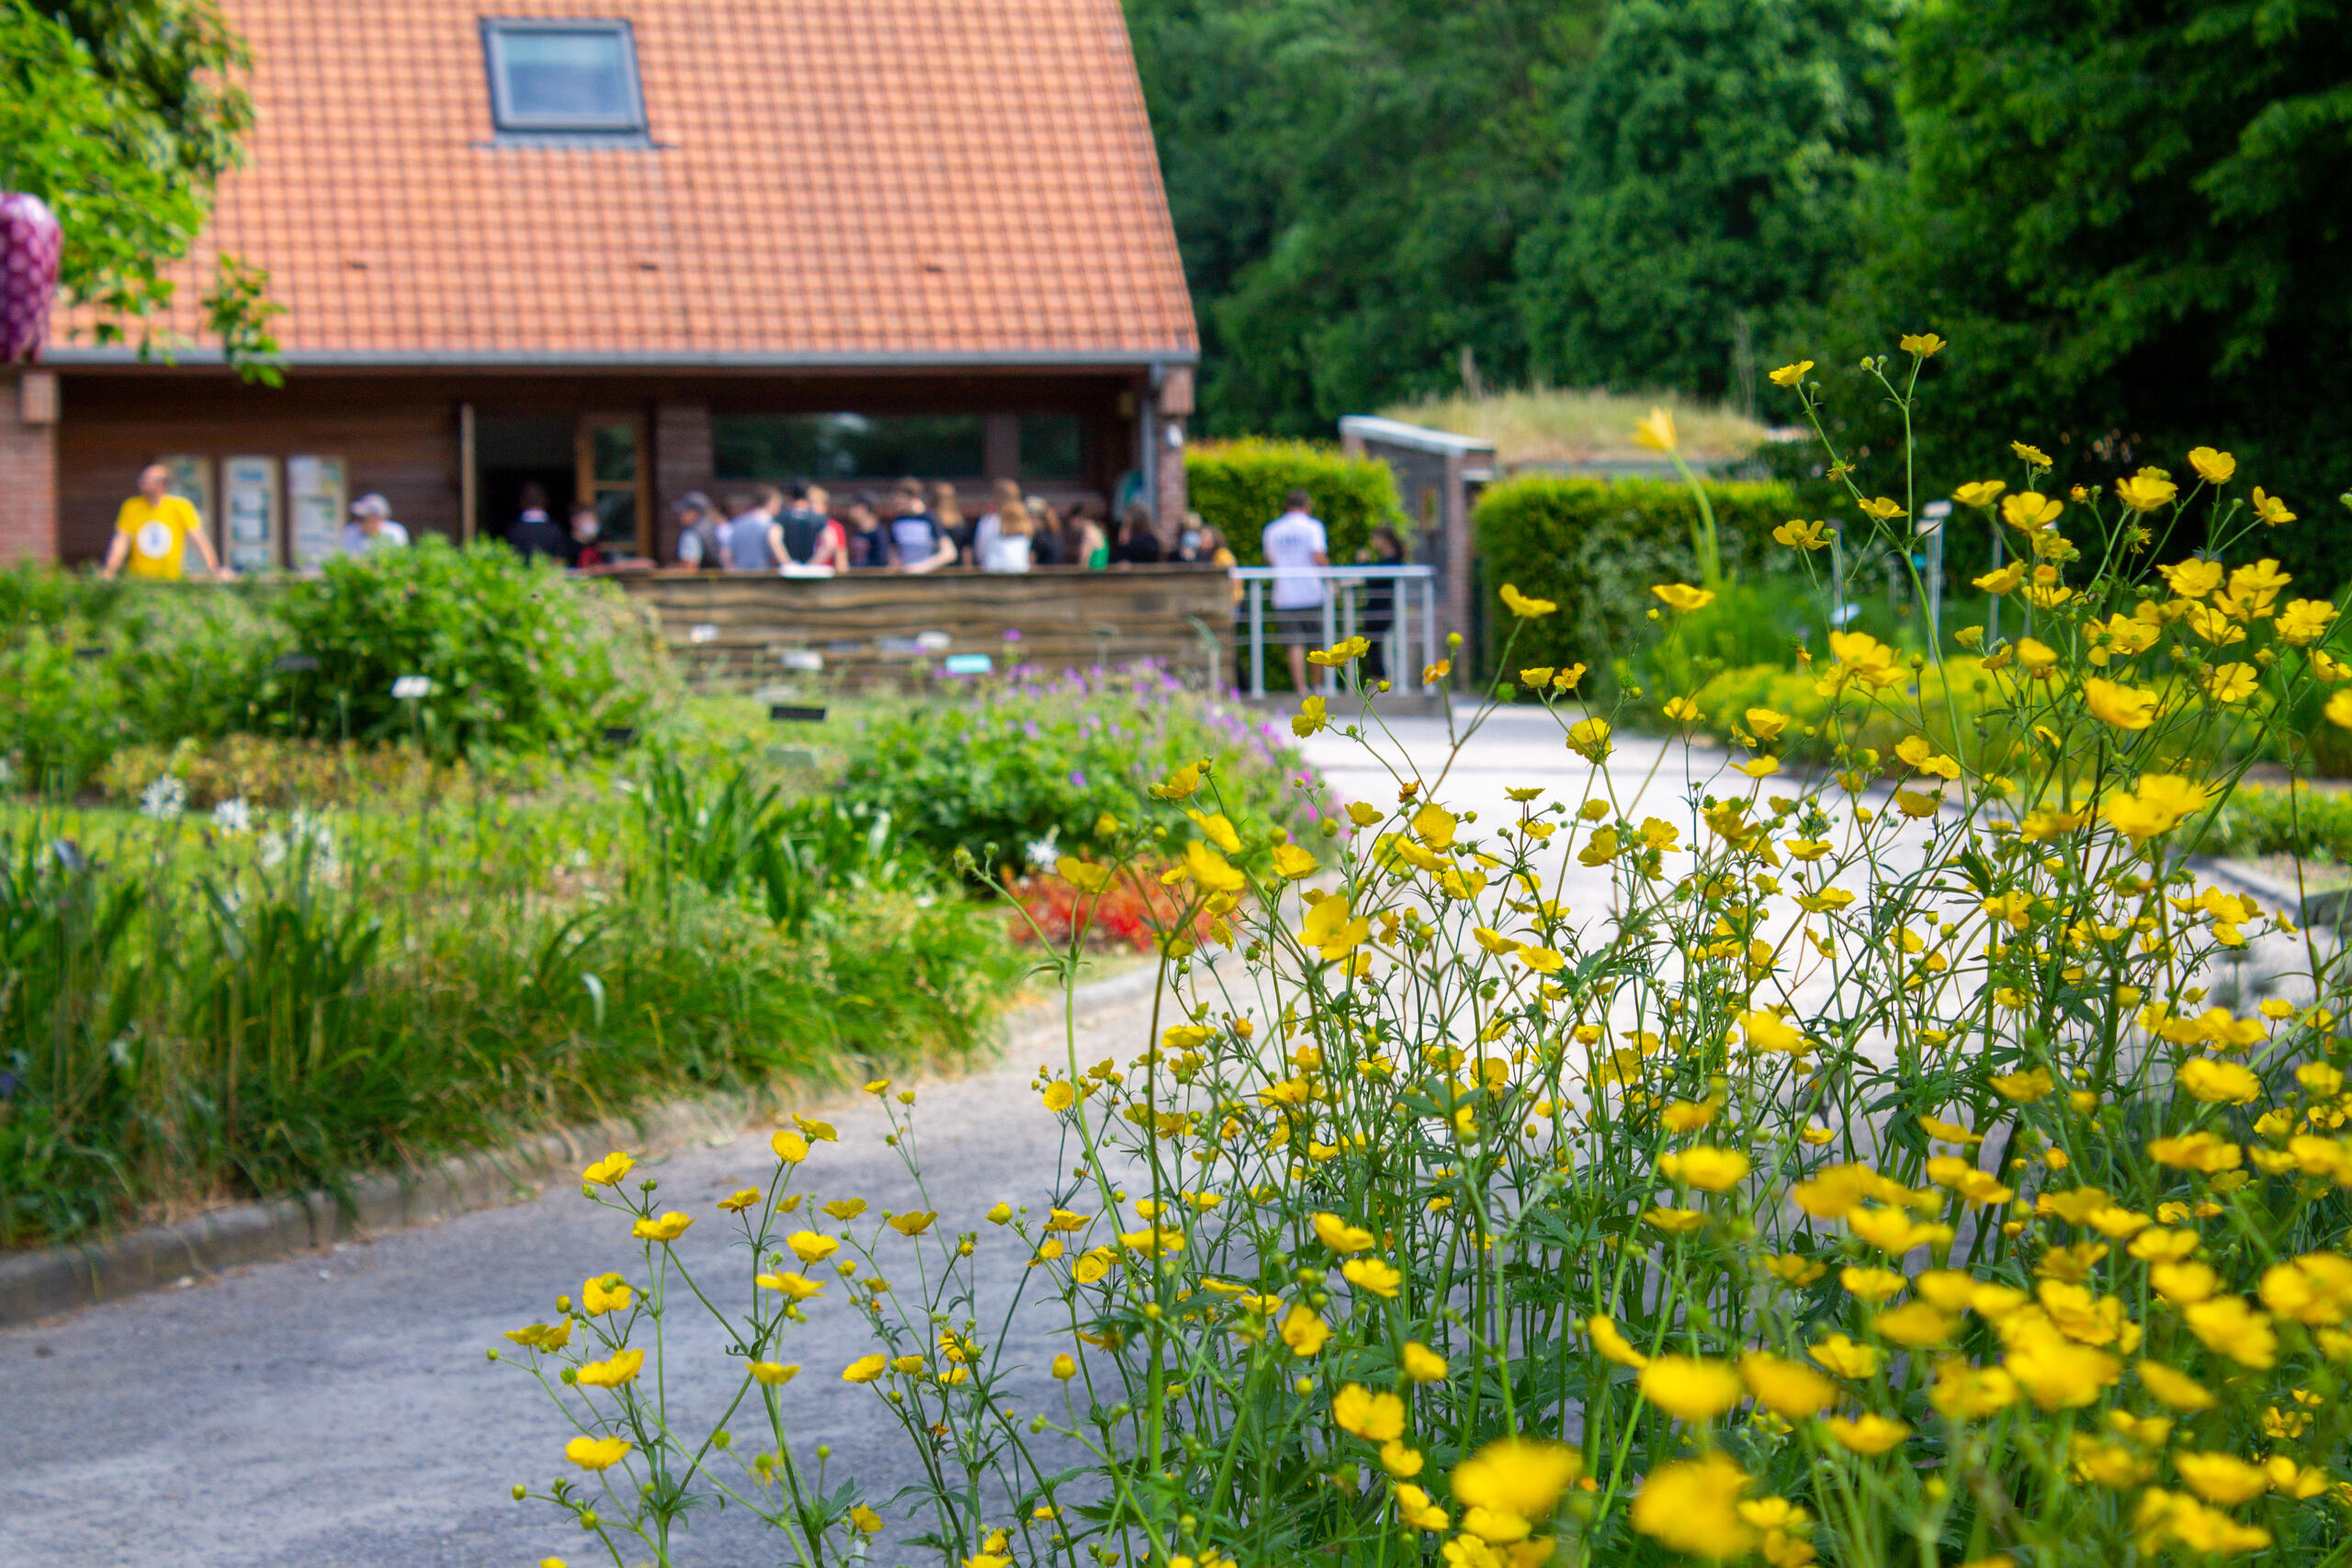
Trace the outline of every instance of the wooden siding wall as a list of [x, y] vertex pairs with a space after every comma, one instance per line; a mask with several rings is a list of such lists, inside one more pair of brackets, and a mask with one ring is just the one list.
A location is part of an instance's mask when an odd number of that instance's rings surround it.
[[[1150, 659], [1164, 660], [1194, 678], [1206, 676], [1210, 654], [1200, 627], [1209, 628], [1227, 680], [1232, 672], [1230, 580], [1213, 567], [1165, 566], [1097, 571], [1053, 568], [1019, 575], [853, 573], [822, 580], [708, 574], [625, 578], [627, 590], [657, 611], [666, 640], [691, 678], [703, 684], [752, 688], [794, 679], [782, 656], [788, 651], [813, 652], [824, 660], [824, 677], [848, 684], [904, 683], [930, 678], [947, 654], [988, 653], [1000, 672], [1018, 663], [1054, 671]], [[908, 645], [925, 633], [945, 634], [947, 646], [919, 650]]]

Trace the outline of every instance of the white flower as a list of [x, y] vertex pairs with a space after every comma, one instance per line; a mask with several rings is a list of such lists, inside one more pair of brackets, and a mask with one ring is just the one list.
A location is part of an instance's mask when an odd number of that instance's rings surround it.
[[1057, 863], [1059, 853], [1057, 843], [1058, 828], [1055, 827], [1042, 839], [1031, 841], [1025, 848], [1025, 858], [1032, 869], [1041, 873], [1051, 870]]
[[254, 823], [254, 812], [248, 802], [239, 798], [221, 801], [216, 805], [211, 813], [211, 821], [214, 828], [224, 834], [242, 834], [251, 830]]
[[185, 810], [187, 793], [185, 784], [177, 778], [164, 776], [154, 780], [142, 793], [139, 807], [144, 815], [161, 821], [179, 818]]
[[421, 699], [431, 694], [435, 685], [429, 677], [418, 674], [397, 677], [390, 693], [396, 700]]

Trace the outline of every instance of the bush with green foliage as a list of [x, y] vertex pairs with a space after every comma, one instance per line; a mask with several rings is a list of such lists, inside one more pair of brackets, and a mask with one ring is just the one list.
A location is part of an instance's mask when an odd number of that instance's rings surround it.
[[[1489, 590], [1511, 583], [1527, 595], [1556, 603], [1560, 611], [1522, 633], [1513, 657], [1515, 663], [1564, 666], [1582, 661], [1601, 671], [1646, 643], [1647, 614], [1657, 606], [1651, 585], [1700, 580], [1691, 531], [1696, 510], [1689, 490], [1673, 481], [1598, 479], [1528, 474], [1485, 490], [1473, 512], [1472, 525]], [[1757, 576], [1765, 569], [1771, 530], [1792, 516], [1794, 502], [1787, 488], [1770, 483], [1735, 482], [1709, 485], [1725, 571], [1734, 579]]]
[[[491, 750], [574, 753], [609, 725], [637, 725], [678, 686], [651, 620], [608, 582], [570, 580], [490, 541], [461, 550], [430, 536], [405, 550], [332, 560], [320, 578], [234, 585], [108, 583], [25, 566], [0, 573], [0, 683], [17, 696], [0, 709], [0, 750], [21, 786], [62, 795], [81, 791], [123, 750], [211, 743], [232, 735], [292, 736], [331, 741], [413, 740], [438, 760]], [[415, 674], [431, 683], [424, 698], [395, 699], [393, 682]]]
[[1096, 840], [1098, 821], [1106, 815], [1130, 823], [1148, 802], [1148, 785], [1185, 762], [1209, 757], [1227, 795], [1294, 828], [1314, 820], [1317, 810], [1287, 784], [1307, 773], [1284, 731], [1270, 721], [1212, 704], [1150, 663], [1118, 671], [1070, 674], [1047, 682], [1020, 679], [978, 692], [965, 706], [933, 708], [872, 721], [854, 747], [838, 795], [844, 803], [888, 812], [900, 832], [944, 860], [964, 850], [988, 867], [1055, 858], [1044, 845], [1069, 853]]
[[1194, 444], [1186, 452], [1187, 482], [1193, 508], [1222, 534], [1242, 565], [1261, 565], [1262, 529], [1283, 512], [1285, 494], [1294, 488], [1305, 488], [1313, 498], [1315, 514], [1327, 525], [1333, 561], [1348, 561], [1366, 545], [1372, 527], [1385, 522], [1402, 528], [1407, 525], [1389, 467], [1374, 459], [1348, 457], [1329, 444], [1250, 439]]
[[[319, 660], [317, 672], [289, 672], [278, 681], [297, 727], [307, 732], [375, 741], [417, 733], [440, 755], [479, 747], [577, 749], [608, 725], [634, 725], [663, 682], [668, 668], [652, 621], [606, 581], [568, 579], [547, 563], [527, 561], [503, 544], [484, 540], [461, 550], [433, 535], [406, 549], [330, 560], [320, 578], [289, 583], [273, 606], [292, 647]], [[431, 694], [412, 705], [391, 695], [395, 681], [415, 674], [431, 681]]]

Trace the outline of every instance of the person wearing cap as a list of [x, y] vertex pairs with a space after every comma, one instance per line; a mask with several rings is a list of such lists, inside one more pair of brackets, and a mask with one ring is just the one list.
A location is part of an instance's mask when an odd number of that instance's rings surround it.
[[341, 548], [346, 556], [362, 557], [378, 550], [409, 546], [411, 537], [403, 526], [390, 518], [389, 502], [381, 494], [370, 493], [361, 497], [352, 504], [352, 518], [342, 533]]
[[722, 568], [720, 520], [709, 497], [698, 491], [689, 491], [672, 504], [679, 524], [675, 559], [680, 567], [694, 570], [718, 570]]

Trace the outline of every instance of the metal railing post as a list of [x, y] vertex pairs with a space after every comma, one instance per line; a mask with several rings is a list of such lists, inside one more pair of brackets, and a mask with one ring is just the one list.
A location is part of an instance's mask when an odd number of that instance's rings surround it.
[[[1321, 624], [1324, 648], [1329, 649], [1339, 640], [1336, 635], [1332, 594], [1333, 584], [1328, 580], [1322, 584]], [[1326, 694], [1337, 694], [1336, 668], [1325, 668], [1320, 683]]]
[[1248, 583], [1251, 696], [1261, 701], [1266, 695], [1264, 678], [1263, 607], [1261, 592], [1261, 582], [1252, 578]]
[[[1423, 649], [1423, 662], [1425, 670], [1437, 662], [1436, 612], [1436, 584], [1433, 577], [1423, 581], [1424, 614], [1422, 635]], [[1436, 689], [1433, 683], [1425, 682], [1423, 688], [1425, 696]]]

